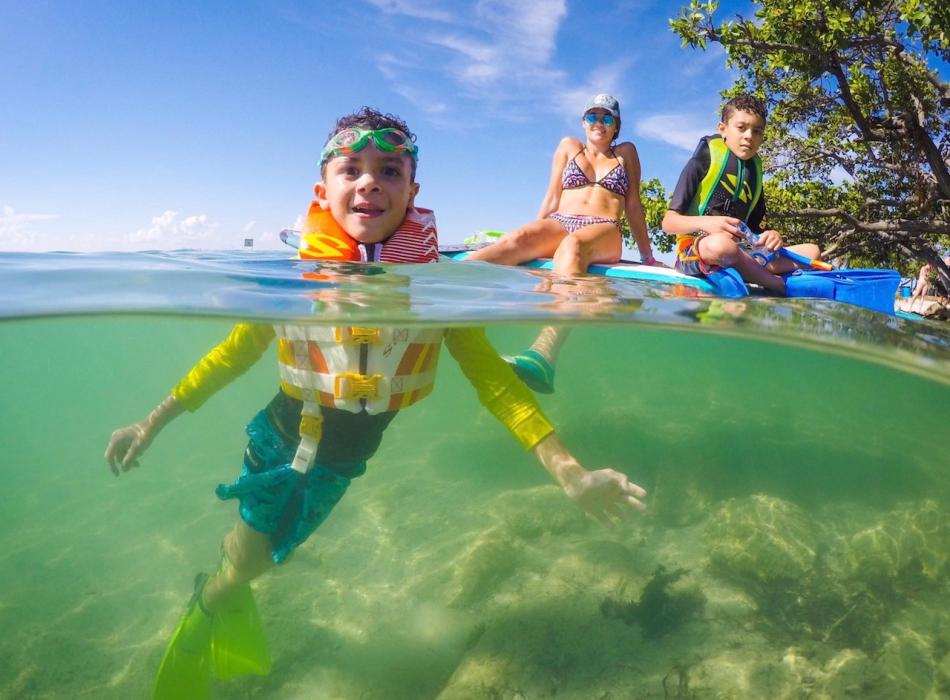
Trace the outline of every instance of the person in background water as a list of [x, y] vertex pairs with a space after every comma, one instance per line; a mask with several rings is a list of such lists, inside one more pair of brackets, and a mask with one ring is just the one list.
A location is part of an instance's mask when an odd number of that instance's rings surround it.
[[[530, 449], [571, 500], [603, 522], [628, 517], [629, 508], [643, 509], [644, 490], [613, 469], [586, 470], [563, 445], [533, 397], [489, 343], [483, 329], [375, 328], [241, 324], [190, 371], [144, 420], [113, 432], [104, 457], [114, 475], [130, 470], [166, 424], [185, 411], [193, 411], [259, 359], [273, 338], [277, 337], [280, 389], [274, 399], [246, 426], [249, 437], [240, 478], [218, 486], [216, 493], [222, 499], [239, 498], [239, 519], [224, 541], [218, 570], [196, 576], [193, 595], [164, 655], [154, 688], [154, 698], [207, 698], [212, 674], [221, 679], [252, 673], [268, 674], [271, 662], [249, 582], [288, 558], [326, 518], [354, 478], [361, 476], [396, 413], [427, 396], [433, 387], [438, 354], [443, 341], [477, 391], [480, 400], [526, 449]], [[361, 262], [435, 262], [439, 258], [433, 213], [415, 208], [417, 148], [407, 125], [396, 117], [365, 108], [338, 120], [321, 154], [321, 176], [302, 236], [300, 257]]]
[[[470, 254], [466, 259], [514, 265], [538, 258], [553, 257], [554, 271], [563, 275], [583, 275], [591, 263], [612, 264], [620, 261], [622, 249], [621, 218], [624, 213], [644, 264], [656, 266], [640, 197], [641, 169], [637, 150], [631, 142], [616, 143], [621, 127], [620, 107], [617, 98], [601, 92], [588, 99], [580, 120], [585, 134], [584, 143], [572, 136], [563, 137], [554, 153], [548, 187], [535, 220], [508, 233], [495, 243]], [[559, 352], [568, 335], [568, 328], [546, 327], [529, 350], [508, 359], [519, 376], [535, 391], [546, 393], [553, 391], [554, 370]]]
[[[933, 266], [928, 263], [922, 266], [920, 269], [916, 283], [912, 293], [912, 297], [923, 297], [928, 295], [931, 291], [930, 276]], [[950, 256], [943, 258], [944, 264], [950, 266]]]
[[[758, 235], [758, 246], [771, 253], [784, 246], [781, 235], [775, 230], [762, 230], [766, 211], [761, 160], [757, 154], [763, 142], [767, 116], [766, 104], [754, 96], [742, 95], [728, 101], [724, 107], [717, 134], [703, 137], [681, 174], [662, 224], [664, 232], [676, 235], [677, 253], [675, 269], [688, 275], [701, 276], [724, 267], [734, 267], [744, 279], [777, 294], [785, 295], [785, 282], [780, 275], [795, 270], [799, 265], [786, 257], [775, 257], [764, 267], [748, 252], [741, 228], [743, 224]], [[821, 251], [815, 244], [801, 244], [787, 248], [809, 259], [818, 259]]]

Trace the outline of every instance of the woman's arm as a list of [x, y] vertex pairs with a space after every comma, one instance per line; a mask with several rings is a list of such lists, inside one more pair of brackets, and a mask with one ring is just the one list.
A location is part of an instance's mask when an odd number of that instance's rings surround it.
[[623, 158], [623, 163], [627, 173], [629, 185], [625, 200], [625, 212], [630, 229], [634, 236], [641, 259], [644, 263], [651, 264], [656, 263], [653, 253], [641, 201], [640, 190], [641, 168], [637, 151], [632, 143], [626, 142], [617, 147], [618, 152]]
[[562, 191], [562, 174], [568, 160], [570, 150], [579, 151], [582, 147], [579, 141], [572, 137], [564, 137], [559, 144], [553, 155], [548, 187], [539, 209], [536, 219], [543, 219], [557, 211]]

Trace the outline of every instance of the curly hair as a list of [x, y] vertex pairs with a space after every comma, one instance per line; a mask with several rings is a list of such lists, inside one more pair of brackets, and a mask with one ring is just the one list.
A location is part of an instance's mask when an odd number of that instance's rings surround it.
[[729, 100], [723, 107], [721, 120], [723, 124], [727, 124], [730, 117], [738, 111], [746, 111], [761, 116], [763, 123], [767, 122], [768, 114], [768, 110], [766, 104], [762, 100], [755, 96], [750, 94], [741, 94]]
[[[384, 113], [367, 106], [363, 106], [358, 111], [344, 115], [337, 119], [334, 127], [327, 136], [325, 143], [329, 142], [336, 134], [345, 129], [357, 127], [372, 130], [391, 128], [398, 129], [408, 136], [413, 143], [416, 141], [416, 135], [409, 130], [407, 123], [397, 116], [389, 113]], [[416, 159], [410, 159], [412, 163], [410, 180], [414, 181], [416, 173]], [[321, 177], [325, 177], [326, 162], [321, 165]]]

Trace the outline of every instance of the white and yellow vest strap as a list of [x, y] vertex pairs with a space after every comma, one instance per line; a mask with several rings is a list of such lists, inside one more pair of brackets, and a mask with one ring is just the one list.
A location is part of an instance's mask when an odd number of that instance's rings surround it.
[[323, 417], [321, 413], [320, 406], [309, 401], [305, 401], [303, 406], [300, 424], [300, 440], [294, 457], [291, 463], [291, 468], [301, 474], [306, 474], [313, 466], [322, 434]]

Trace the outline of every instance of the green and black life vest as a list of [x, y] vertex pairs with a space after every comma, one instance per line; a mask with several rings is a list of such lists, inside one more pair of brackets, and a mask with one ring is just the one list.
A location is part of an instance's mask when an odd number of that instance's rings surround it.
[[714, 215], [735, 217], [747, 222], [759, 201], [762, 193], [762, 163], [758, 155], [747, 161], [743, 161], [733, 154], [719, 135], [706, 138], [710, 156], [710, 165], [686, 213], [691, 216]]

